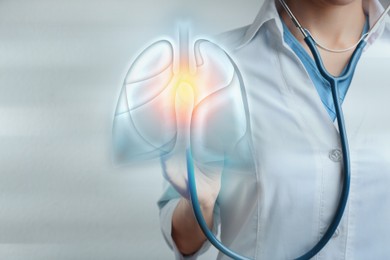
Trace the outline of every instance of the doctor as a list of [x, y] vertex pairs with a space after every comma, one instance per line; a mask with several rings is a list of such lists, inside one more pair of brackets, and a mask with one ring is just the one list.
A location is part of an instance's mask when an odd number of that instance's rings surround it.
[[[216, 232], [220, 225], [222, 243], [245, 256], [256, 259], [294, 259], [309, 250], [322, 236], [333, 217], [338, 201], [342, 177], [341, 151], [330, 89], [323, 81], [301, 36], [284, 11], [274, 0], [266, 0], [253, 24], [223, 34], [218, 41], [227, 48], [241, 71], [245, 85], [249, 107], [250, 135], [247, 142], [253, 149], [248, 159], [244, 173], [220, 167], [197, 169], [198, 192], [203, 214], [211, 228]], [[350, 147], [352, 172], [349, 201], [341, 222], [333, 238], [314, 259], [390, 259], [390, 190], [390, 115], [389, 111], [390, 85], [388, 76], [390, 65], [390, 22], [388, 16], [370, 40], [360, 59], [353, 76], [340, 90]], [[286, 2], [304, 27], [308, 29], [317, 41], [330, 50], [320, 50], [326, 69], [334, 75], [341, 74], [354, 50], [349, 50], [376, 21], [384, 9], [377, 0], [291, 0]], [[165, 238], [178, 259], [194, 259], [210, 246], [194, 218], [187, 191], [185, 156], [162, 157], [162, 169], [169, 183], [159, 202], [161, 226]], [[184, 140], [182, 148], [179, 141], [177, 151], [186, 146]], [[219, 259], [229, 259], [223, 255], [219, 255]], [[189, 123], [184, 120], [180, 124], [184, 126]], [[181, 136], [187, 135], [184, 127]]]

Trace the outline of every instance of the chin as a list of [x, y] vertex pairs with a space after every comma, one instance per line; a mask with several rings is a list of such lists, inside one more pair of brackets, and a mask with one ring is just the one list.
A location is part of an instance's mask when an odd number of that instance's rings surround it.
[[[326, 4], [336, 5], [343, 6], [351, 4], [357, 2], [361, 2], [361, 0], [322, 0], [320, 1]], [[313, 0], [315, 1], [317, 0]]]

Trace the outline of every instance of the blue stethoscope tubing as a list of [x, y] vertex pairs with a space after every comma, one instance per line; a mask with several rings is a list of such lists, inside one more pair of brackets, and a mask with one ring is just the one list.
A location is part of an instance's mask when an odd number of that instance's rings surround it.
[[[341, 76], [337, 77], [332, 76], [326, 69], [322, 60], [315, 41], [308, 31], [302, 28], [296, 18], [289, 13], [294, 22], [304, 35], [304, 39], [312, 54], [316, 64], [322, 76], [329, 84], [331, 88], [333, 102], [334, 102], [336, 113], [342, 152], [343, 156], [343, 182], [342, 189], [338, 205], [332, 221], [323, 236], [311, 250], [296, 259], [297, 260], [307, 260], [313, 257], [322, 250], [332, 237], [338, 227], [344, 213], [347, 204], [350, 187], [351, 173], [349, 148], [343, 113], [338, 92], [338, 84], [352, 75], [365, 46], [367, 45], [367, 36], [360, 41], [354, 51], [345, 71]], [[221, 243], [210, 230], [203, 216], [198, 199], [196, 186], [193, 159], [190, 147], [186, 150], [188, 184], [190, 197], [195, 217], [202, 231], [211, 244], [224, 254], [236, 260], [252, 260], [249, 258], [238, 254]], [[389, 6], [379, 20], [381, 20], [390, 8]], [[281, 4], [285, 4], [283, 0]]]

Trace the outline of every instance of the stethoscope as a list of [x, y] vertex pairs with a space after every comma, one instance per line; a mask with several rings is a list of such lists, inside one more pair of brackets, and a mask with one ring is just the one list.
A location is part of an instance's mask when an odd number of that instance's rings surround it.
[[[364, 34], [357, 44], [347, 49], [341, 50], [334, 50], [327, 48], [315, 41], [309, 31], [303, 28], [284, 0], [278, 0], [294, 24], [303, 36], [305, 42], [309, 48], [313, 56], [318, 69], [323, 78], [328, 82], [331, 88], [332, 96], [335, 107], [343, 157], [343, 173], [344, 177], [343, 181], [342, 190], [337, 209], [332, 221], [323, 236], [311, 250], [296, 259], [301, 260], [310, 259], [320, 252], [333, 236], [340, 222], [347, 204], [350, 187], [351, 170], [350, 167], [350, 156], [348, 142], [343, 114], [338, 91], [338, 84], [350, 77], [353, 73], [360, 56], [371, 35], [376, 31], [390, 9], [390, 4], [367, 34]], [[231, 258], [238, 260], [252, 260], [237, 253], [228, 248], [220, 242], [210, 230], [206, 222], [203, 217], [198, 200], [191, 149], [187, 149], [186, 155], [187, 161], [187, 170], [189, 191], [195, 217], [207, 239], [220, 251]], [[326, 70], [319, 52], [316, 46], [331, 52], [344, 52], [355, 48], [351, 58], [346, 68], [341, 76], [334, 77]]]

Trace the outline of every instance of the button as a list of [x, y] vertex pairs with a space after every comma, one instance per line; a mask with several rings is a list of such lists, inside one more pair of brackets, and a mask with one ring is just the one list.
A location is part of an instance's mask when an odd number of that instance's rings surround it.
[[330, 150], [329, 157], [330, 159], [335, 162], [340, 162], [342, 158], [342, 151], [339, 149], [335, 149], [331, 151]]
[[337, 228], [334, 233], [332, 237], [333, 238], [337, 238], [339, 236], [340, 232], [339, 228]]

